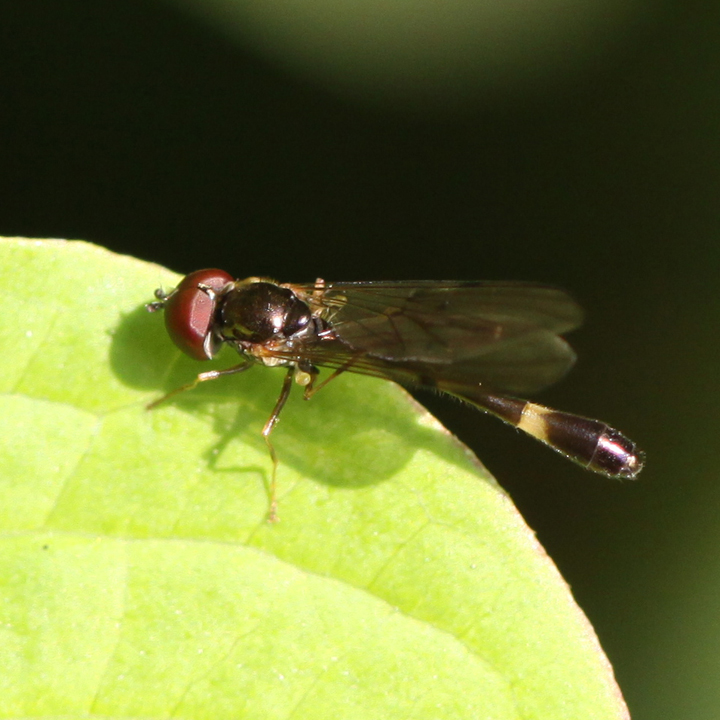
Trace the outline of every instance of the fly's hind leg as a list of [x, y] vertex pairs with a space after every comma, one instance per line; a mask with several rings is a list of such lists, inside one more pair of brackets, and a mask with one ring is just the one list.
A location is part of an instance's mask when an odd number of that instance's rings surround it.
[[352, 357], [341, 366], [335, 369], [329, 376], [322, 380], [319, 384], [315, 385], [315, 381], [319, 374], [319, 370], [312, 365], [302, 366], [298, 366], [296, 373], [296, 382], [304, 386], [304, 399], [308, 400], [333, 380], [343, 373], [351, 369], [352, 366], [361, 355], [357, 355]]

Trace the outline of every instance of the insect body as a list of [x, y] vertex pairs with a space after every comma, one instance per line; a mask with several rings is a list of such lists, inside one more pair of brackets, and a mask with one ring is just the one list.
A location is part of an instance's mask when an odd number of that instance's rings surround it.
[[[285, 284], [254, 277], [236, 281], [223, 270], [211, 269], [189, 273], [171, 293], [156, 290], [157, 301], [146, 306], [151, 311], [164, 309], [166, 327], [172, 340], [186, 354], [198, 360], [211, 360], [225, 343], [235, 348], [242, 358], [241, 364], [224, 370], [201, 373], [196, 380], [153, 403], [152, 407], [170, 396], [203, 382], [247, 370], [254, 365], [287, 367], [287, 373], [278, 400], [262, 432], [273, 460], [269, 519], [275, 520], [277, 456], [269, 438], [294, 382], [303, 386], [306, 400], [339, 374], [348, 371], [391, 380], [407, 386], [435, 388], [464, 400], [535, 437], [585, 468], [611, 477], [634, 478], [643, 467], [643, 455], [631, 441], [603, 422], [551, 409], [516, 397], [540, 389], [558, 380], [572, 366], [576, 355], [560, 335], [580, 325], [582, 312], [565, 292], [550, 287], [521, 283], [471, 282], [384, 282]], [[327, 378], [316, 384], [320, 366], [334, 370]]]

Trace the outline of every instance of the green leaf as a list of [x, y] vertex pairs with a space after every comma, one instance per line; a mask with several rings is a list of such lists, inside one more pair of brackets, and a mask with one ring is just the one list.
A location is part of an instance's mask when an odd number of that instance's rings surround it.
[[[163, 269], [80, 242], [5, 240], [0, 242], [2, 438], [0, 449], [0, 716], [247, 718], [407, 718], [588, 720], [625, 718], [628, 714], [595, 636], [561, 578], [503, 492], [471, 456], [399, 387], [373, 379], [344, 374], [306, 404], [295, 392], [273, 437], [279, 456], [279, 524], [265, 523], [270, 460], [259, 432], [276, 399], [283, 371], [260, 369], [203, 385], [148, 412], [145, 404], [195, 376], [201, 364], [179, 355], [165, 334], [162, 317], [143, 308], [157, 286], [172, 287], [178, 278]], [[238, 360], [226, 349], [224, 367]]]

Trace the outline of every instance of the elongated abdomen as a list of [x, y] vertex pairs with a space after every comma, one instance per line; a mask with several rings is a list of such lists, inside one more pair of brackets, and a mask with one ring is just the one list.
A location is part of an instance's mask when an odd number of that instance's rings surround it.
[[617, 430], [600, 421], [552, 409], [526, 400], [489, 394], [480, 389], [461, 388], [452, 384], [438, 383], [439, 389], [457, 396], [523, 431], [591, 471], [615, 478], [633, 479], [643, 469], [644, 455], [634, 443]]

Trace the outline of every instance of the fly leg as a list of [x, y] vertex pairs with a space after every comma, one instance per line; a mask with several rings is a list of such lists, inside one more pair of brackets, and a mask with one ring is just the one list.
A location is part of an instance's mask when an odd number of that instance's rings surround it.
[[313, 307], [317, 309], [320, 309], [324, 307], [323, 302], [323, 298], [326, 288], [326, 284], [323, 278], [317, 278], [315, 282], [314, 288], [310, 298], [310, 302]]
[[278, 462], [278, 457], [269, 436], [278, 421], [281, 412], [288, 398], [292, 388], [293, 377], [295, 373], [295, 367], [290, 367], [285, 377], [280, 394], [277, 400], [272, 412], [265, 425], [262, 431], [262, 435], [268, 448], [272, 462], [272, 472], [269, 490], [269, 509], [267, 518], [269, 522], [277, 522], [277, 501], [276, 492], [277, 486], [276, 481]]
[[[316, 385], [315, 382], [319, 372], [314, 366], [302, 367], [299, 366], [296, 375], [296, 381], [305, 386], [304, 395], [304, 399], [308, 400], [330, 382], [346, 371], [348, 371], [360, 356], [359, 354], [346, 361], [342, 366], [333, 371], [329, 376]], [[299, 380], [302, 375], [304, 380]]]
[[193, 381], [175, 389], [147, 405], [146, 409], [151, 410], [168, 399], [182, 392], [193, 389], [203, 382], [212, 380], [229, 375], [240, 373], [252, 367], [253, 363], [246, 362], [239, 365], [223, 370], [217, 370], [209, 371], [199, 374]]

